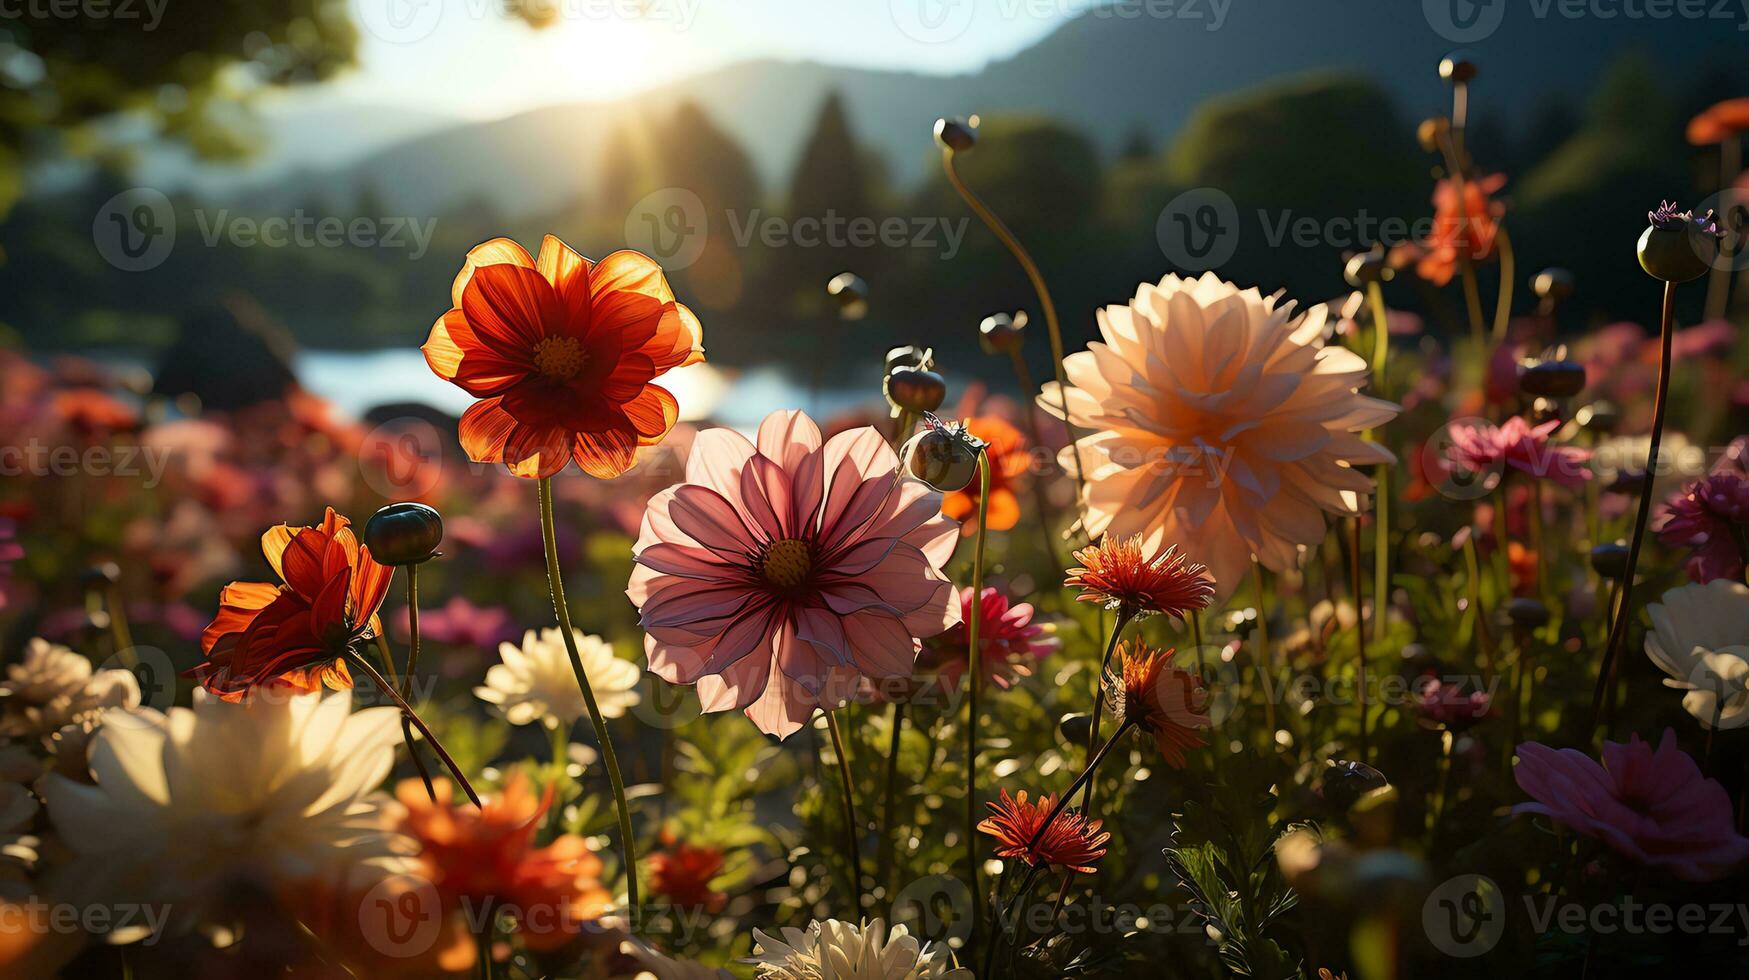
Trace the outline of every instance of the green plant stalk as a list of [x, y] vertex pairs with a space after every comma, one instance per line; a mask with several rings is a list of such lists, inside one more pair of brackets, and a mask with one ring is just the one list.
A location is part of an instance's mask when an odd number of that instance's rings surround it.
[[1077, 508], [1080, 515], [1082, 532], [1086, 533], [1087, 506], [1085, 477], [1079, 451], [1075, 447], [1074, 427], [1069, 420], [1066, 391], [1068, 386], [1064, 365], [1065, 355], [1057, 313], [1048, 288], [1035, 262], [1006, 224], [961, 180], [954, 162], [955, 154], [951, 148], [943, 148], [943, 167], [950, 184], [984, 225], [997, 237], [1019, 263], [1033, 288], [1041, 305], [1051, 345], [1054, 373], [1058, 386], [1058, 404], [1069, 439], [1077, 489]]
[[860, 847], [860, 829], [854, 801], [854, 786], [852, 781], [850, 764], [844, 738], [835, 711], [825, 711], [826, 719], [842, 782], [846, 841], [852, 891], [856, 898], [857, 916], [861, 915], [864, 904]]
[[877, 864], [876, 883], [886, 891], [889, 903], [889, 921], [891, 921], [891, 903], [894, 885], [891, 874], [898, 845], [899, 826], [895, 821], [894, 809], [896, 802], [899, 761], [905, 715], [905, 705], [895, 701], [889, 708], [890, 743], [888, 751]]
[[1035, 849], [1045, 833], [1068, 805], [1075, 792], [1083, 787], [1093, 776], [1096, 770], [1113, 748], [1136, 722], [1132, 720], [1124, 720], [1089, 762], [1087, 766], [1060, 798], [1053, 808], [1042, 822], [1026, 847], [1029, 853]]
[[1368, 727], [1366, 626], [1362, 584], [1361, 561], [1360, 555], [1362, 539], [1360, 518], [1357, 516], [1351, 519], [1351, 546], [1350, 553], [1351, 585], [1356, 607], [1357, 687], [1357, 701], [1359, 717], [1360, 762], [1370, 765], [1370, 752]]
[[[1106, 645], [1096, 676], [1096, 687], [1093, 711], [1089, 721], [1089, 737], [1085, 758], [1092, 759], [1099, 744], [1098, 736], [1106, 698], [1105, 683], [1107, 671], [1124, 629], [1133, 620], [1135, 612], [1121, 606], [1116, 614], [1113, 631]], [[1089, 781], [1083, 792], [1082, 806], [1084, 810], [1092, 808], [1095, 791], [1094, 781]]]
[[[1057, 551], [1053, 517], [1046, 492], [1044, 481], [1035, 474], [1029, 481], [1037, 514], [1037, 523], [1041, 531], [1045, 552], [1055, 567], [1066, 567], [1067, 563], [1062, 560]], [[1035, 386], [1020, 350], [1017, 346], [1010, 354], [1013, 370], [1023, 395], [1027, 400], [1024, 417], [1031, 444], [1036, 447], [1044, 446], [1038, 423], [1039, 408], [1030, 396]]]
[[1492, 343], [1497, 346], [1505, 341], [1509, 324], [1515, 284], [1515, 256], [1510, 236], [1502, 222], [1495, 220], [1495, 242], [1500, 264], [1500, 285], [1492, 333]]
[[[406, 673], [399, 679], [402, 697], [410, 702], [412, 698], [412, 686], [421, 648], [419, 618], [419, 604], [417, 580], [418, 564], [406, 565], [409, 633], [409, 647]], [[402, 720], [404, 736], [407, 740], [409, 753], [431, 798], [435, 802], [434, 788], [428, 771], [407, 729], [408, 721], [404, 716]], [[384, 647], [385, 660], [392, 665], [392, 659]], [[391, 682], [396, 679], [391, 674]]]
[[481, 807], [480, 799], [463, 772], [425, 723], [380, 672], [355, 650], [348, 649], [346, 657], [366, 672], [381, 691], [389, 696], [431, 745], [433, 749], [452, 774], [476, 808]]
[[[437, 798], [431, 775], [417, 749], [416, 743], [413, 738], [409, 719], [404, 713], [401, 719], [404, 743], [415, 768], [418, 773], [431, 801], [435, 803]], [[376, 638], [376, 643], [380, 657], [388, 673], [388, 680], [391, 685], [407, 685], [409, 681], [398, 678], [392, 654], [385, 637], [379, 633]], [[408, 701], [406, 686], [402, 686], [401, 698]]]
[[1606, 644], [1593, 701], [1589, 731], [1595, 734], [1603, 704], [1614, 684], [1618, 652], [1627, 630], [1632, 602], [1633, 582], [1644, 537], [1650, 517], [1652, 490], [1665, 421], [1674, 329], [1675, 283], [1666, 281], [1663, 296], [1660, 337], [1660, 360], [1647, 461], [1640, 485], [1636, 520], [1630, 541], [1628, 558], [1618, 586], [1619, 598]]
[[551, 477], [541, 477], [538, 482], [539, 506], [550, 592], [560, 633], [567, 650], [572, 669], [584, 698], [607, 772], [618, 812], [621, 857], [626, 879], [629, 912], [633, 928], [639, 927], [641, 916], [638, 887], [635, 843], [629, 807], [615, 750], [591, 684], [583, 667], [566, 602], [558, 556]]
[[[1266, 584], [1264, 567], [1259, 561], [1254, 563], [1255, 580], [1257, 592], [1257, 632], [1258, 646], [1255, 668], [1265, 687], [1263, 700], [1268, 740], [1272, 750], [1276, 743], [1277, 725], [1273, 685], [1269, 684], [1266, 674], [1273, 668], [1269, 634]], [[1360, 602], [1357, 593], [1357, 608]]]
[[[1374, 593], [1375, 618], [1373, 626], [1375, 642], [1383, 644], [1385, 637], [1386, 617], [1381, 613], [1388, 608], [1390, 572], [1390, 521], [1391, 501], [1388, 463], [1376, 467], [1374, 503], [1375, 507]], [[1389, 343], [1388, 332], [1388, 314], [1380, 283], [1370, 282], [1367, 291], [1375, 326], [1371, 372], [1373, 388], [1384, 396]], [[1376, 442], [1376, 431], [1369, 430], [1362, 438]]]
[[975, 948], [981, 917], [981, 891], [978, 884], [977, 838], [976, 827], [978, 822], [977, 769], [979, 718], [979, 693], [981, 685], [980, 629], [985, 547], [987, 534], [987, 507], [990, 489], [989, 459], [984, 448], [978, 450], [978, 477], [980, 485], [973, 559], [971, 618], [967, 625], [969, 645], [966, 678], [968, 698], [965, 829], [969, 877], [973, 899], [973, 921], [971, 941], [968, 948]]

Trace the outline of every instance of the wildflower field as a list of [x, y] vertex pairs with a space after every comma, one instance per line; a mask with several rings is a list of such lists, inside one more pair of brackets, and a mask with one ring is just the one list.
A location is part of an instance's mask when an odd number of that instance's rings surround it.
[[1412, 239], [1347, 250], [1312, 296], [1159, 259], [1149, 279], [1088, 309], [1057, 305], [1057, 274], [981, 195], [975, 161], [1003, 138], [971, 118], [942, 118], [915, 142], [1015, 288], [1003, 312], [941, 311], [888, 350], [855, 326], [883, 301], [881, 279], [849, 268], [810, 282], [835, 335], [830, 355], [879, 369], [846, 408], [783, 404], [740, 427], [690, 413], [681, 379], [714, 362], [710, 308], [632, 243], [521, 231], [431, 258], [454, 283], [419, 299], [425, 389], [467, 401], [458, 418], [409, 407], [364, 422], [290, 380], [281, 393], [201, 401], [123, 363], [0, 343], [0, 977], [773, 978], [780, 980], [1109, 977], [1399, 978], [1749, 976], [1749, 406], [1739, 332], [1749, 314], [1742, 143], [1749, 98], [1720, 100], [1686, 125], [1693, 183], [1615, 205], [1642, 232], [1592, 244], [1619, 257], [1634, 318], [1599, 322], [1570, 313], [1583, 284], [1547, 249], [1514, 249], [1511, 184], [1470, 141], [1469, 94], [1485, 67], [1457, 53], [1436, 66], [1446, 98], [1418, 129], [1432, 217]]

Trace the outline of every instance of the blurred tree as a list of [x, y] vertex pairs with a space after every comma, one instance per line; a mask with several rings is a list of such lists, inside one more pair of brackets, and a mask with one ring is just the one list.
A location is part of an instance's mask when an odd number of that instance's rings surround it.
[[[880, 216], [868, 158], [857, 145], [840, 95], [832, 92], [823, 102], [813, 131], [803, 148], [789, 188], [787, 212], [793, 228], [798, 220], [820, 222], [835, 219], [841, 232], [847, 231], [849, 221], [878, 222]], [[885, 264], [885, 249], [871, 245], [853, 246], [843, 234], [827, 235], [823, 231], [820, 245], [806, 248], [792, 243], [790, 253], [781, 265], [790, 302], [800, 316], [823, 316], [830, 310], [824, 288], [828, 278], [848, 269], [876, 282], [883, 277], [875, 266]]]

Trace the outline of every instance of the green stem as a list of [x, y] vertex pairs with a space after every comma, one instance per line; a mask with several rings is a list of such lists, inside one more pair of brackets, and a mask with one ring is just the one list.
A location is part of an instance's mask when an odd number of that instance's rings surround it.
[[[1269, 744], [1272, 749], [1278, 744], [1276, 740], [1277, 728], [1273, 686], [1268, 681], [1266, 673], [1272, 669], [1271, 648], [1268, 630], [1268, 608], [1264, 567], [1259, 560], [1254, 565], [1258, 607], [1257, 612], [1257, 631], [1258, 645], [1255, 668], [1265, 687], [1264, 708]], [[1357, 594], [1357, 608], [1360, 601]]]
[[1590, 732], [1595, 733], [1607, 688], [1613, 687], [1615, 662], [1628, 626], [1634, 578], [1641, 548], [1650, 515], [1652, 491], [1665, 420], [1674, 328], [1675, 283], [1667, 282], [1663, 293], [1660, 360], [1646, 467], [1640, 484], [1637, 514], [1626, 563], [1619, 585], [1619, 598], [1608, 637], [1593, 701]]
[[618, 813], [622, 862], [626, 880], [629, 911], [634, 930], [638, 927], [641, 915], [637, 875], [635, 843], [629, 807], [615, 750], [591, 684], [584, 669], [567, 607], [558, 556], [551, 477], [541, 477], [538, 483], [539, 506], [550, 592], [560, 633], [566, 648], [573, 671], [585, 701], [611, 785]]
[[[1375, 509], [1374, 581], [1374, 642], [1383, 644], [1385, 637], [1386, 618], [1383, 613], [1389, 602], [1390, 522], [1391, 499], [1388, 464], [1380, 464], [1376, 470]], [[1371, 367], [1372, 385], [1382, 398], [1385, 394], [1386, 369], [1388, 356], [1388, 314], [1380, 284], [1372, 281], [1367, 288], [1375, 325], [1373, 354]], [[1370, 429], [1363, 438], [1376, 442], [1377, 433]]]
[[1350, 551], [1351, 583], [1356, 609], [1357, 681], [1357, 702], [1359, 710], [1359, 731], [1360, 761], [1369, 764], [1370, 755], [1369, 746], [1367, 688], [1367, 657], [1366, 628], [1362, 581], [1360, 552], [1362, 540], [1360, 520], [1358, 516], [1351, 519], [1351, 547]]
[[1026, 849], [1029, 855], [1035, 849], [1045, 833], [1068, 805], [1071, 798], [1093, 775], [1101, 763], [1134, 723], [1130, 720], [1125, 720], [1089, 762], [1087, 766], [1071, 785], [1042, 822], [1029, 842]]
[[826, 718], [834, 752], [837, 758], [842, 783], [846, 841], [848, 852], [852, 890], [856, 897], [856, 907], [859, 917], [865, 904], [862, 881], [860, 851], [860, 826], [857, 818], [854, 800], [854, 790], [849, 759], [841, 729], [835, 712], [826, 711]]
[[393, 686], [362, 656], [353, 650], [348, 650], [346, 656], [356, 665], [365, 671], [382, 692], [389, 696], [431, 745], [434, 751], [449, 770], [475, 807], [480, 807], [480, 799], [461, 769], [425, 723]]
[[971, 948], [975, 947], [981, 912], [981, 894], [978, 884], [976, 828], [978, 822], [977, 773], [977, 757], [979, 722], [979, 693], [981, 686], [980, 630], [985, 546], [987, 534], [987, 508], [990, 491], [990, 466], [986, 449], [978, 450], [978, 476], [980, 484], [973, 561], [971, 616], [968, 625], [967, 683], [968, 701], [965, 828], [969, 876], [974, 903]]
[[[410, 721], [404, 713], [401, 719], [404, 743], [415, 768], [418, 773], [431, 801], [435, 803], [437, 799], [433, 780], [412, 736]], [[393, 686], [398, 685], [392, 653], [384, 636], [380, 633], [375, 637], [380, 656], [388, 673], [389, 683]], [[403, 689], [402, 699], [407, 700], [407, 695]]]
[[[1121, 606], [1116, 614], [1113, 630], [1105, 648], [1096, 676], [1096, 692], [1089, 727], [1089, 736], [1085, 758], [1092, 759], [1099, 744], [1099, 733], [1105, 700], [1105, 681], [1111, 660], [1124, 630], [1134, 616], [1133, 611]], [[1090, 780], [1083, 792], [1082, 807], [1089, 810], [1092, 806], [1094, 797], [1094, 782]]]
[[1192, 609], [1189, 614], [1193, 642], [1196, 652], [1196, 663], [1199, 680], [1207, 684], [1208, 679], [1205, 668], [1205, 658], [1204, 647], [1200, 622], [1200, 610]]
[[890, 880], [900, 829], [895, 820], [894, 809], [896, 804], [899, 761], [905, 715], [905, 705], [894, 701], [889, 710], [890, 741], [887, 762], [877, 865], [876, 884], [886, 890], [889, 903], [889, 922], [894, 882]]
[[[418, 564], [406, 565], [409, 627], [409, 650], [405, 675], [399, 679], [403, 698], [411, 701], [413, 694], [412, 689], [420, 651], [419, 605], [417, 579]], [[409, 737], [408, 742], [409, 753], [431, 797], [435, 801], [434, 788], [427, 769], [414, 744]], [[403, 718], [404, 735], [408, 734], [406, 730], [407, 720]]]

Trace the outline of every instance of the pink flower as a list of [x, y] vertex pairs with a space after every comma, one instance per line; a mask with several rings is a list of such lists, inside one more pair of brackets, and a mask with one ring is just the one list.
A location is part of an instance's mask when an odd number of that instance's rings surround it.
[[650, 670], [672, 684], [695, 684], [704, 712], [743, 710], [761, 730], [783, 738], [802, 728], [816, 707], [832, 710], [856, 694], [861, 682], [911, 676], [921, 641], [961, 621], [950, 583], [941, 572], [958, 539], [958, 525], [940, 514], [941, 494], [899, 475], [898, 458], [877, 430], [861, 426], [823, 441], [817, 425], [800, 411], [778, 411], [764, 419], [754, 444], [728, 428], [701, 432], [693, 446], [684, 482], [654, 496], [644, 516], [627, 595], [640, 610]]
[[1734, 832], [1730, 797], [1718, 782], [1703, 777], [1693, 758], [1677, 748], [1673, 730], [1666, 729], [1656, 751], [1636, 735], [1626, 744], [1605, 741], [1602, 765], [1577, 749], [1556, 750], [1535, 742], [1520, 744], [1514, 775], [1519, 786], [1537, 802], [1517, 805], [1513, 813], [1538, 813], [1553, 818], [1577, 833], [1603, 841], [1614, 850], [1646, 865], [1666, 868], [1685, 881], [1709, 881], [1721, 877], [1749, 856], [1749, 839]]
[[[444, 606], [421, 610], [420, 623], [421, 640], [458, 646], [490, 649], [514, 636], [516, 632], [508, 611], [501, 607], [476, 605], [461, 596], [454, 596]], [[395, 614], [395, 633], [403, 641], [410, 636], [407, 609], [403, 606]]]
[[1652, 527], [1667, 546], [1689, 548], [1691, 552], [1685, 567], [1690, 579], [1703, 584], [1718, 579], [1740, 580], [1744, 574], [1743, 535], [1749, 535], [1749, 480], [1737, 472], [1719, 472], [1690, 484], [1658, 506]]
[[1493, 706], [1490, 694], [1479, 689], [1464, 693], [1459, 686], [1448, 683], [1438, 678], [1430, 678], [1414, 692], [1414, 706], [1423, 721], [1429, 725], [1455, 732], [1466, 730], [1493, 714]]
[[[1014, 603], [995, 587], [985, 587], [979, 605], [979, 663], [986, 679], [1005, 691], [1021, 677], [1031, 676], [1033, 662], [1042, 660], [1059, 647], [1059, 640], [1045, 625], [1034, 622], [1035, 609], [1030, 603]], [[970, 638], [968, 625], [973, 614], [971, 588], [959, 589], [960, 622], [939, 637], [917, 662], [920, 669], [933, 669], [943, 690], [956, 690], [967, 665]]]
[[1589, 467], [1590, 451], [1576, 447], [1552, 445], [1548, 438], [1561, 425], [1558, 419], [1533, 427], [1520, 416], [1513, 416], [1502, 427], [1482, 422], [1452, 424], [1446, 429], [1451, 441], [1446, 448], [1446, 466], [1449, 471], [1459, 469], [1478, 475], [1501, 471], [1508, 465], [1534, 477], [1550, 479], [1570, 489], [1581, 487], [1592, 475]]

